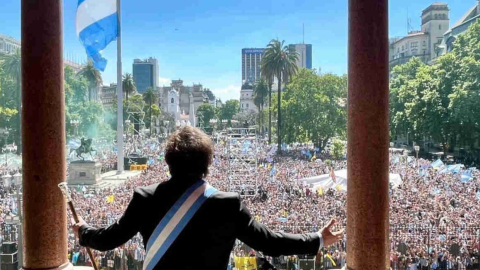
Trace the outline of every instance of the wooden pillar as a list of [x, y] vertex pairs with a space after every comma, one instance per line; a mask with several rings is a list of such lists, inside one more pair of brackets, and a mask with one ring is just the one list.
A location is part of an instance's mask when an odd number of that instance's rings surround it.
[[63, 7], [62, 0], [21, 0], [22, 78], [22, 94], [23, 112], [22, 119], [23, 165], [24, 257], [24, 269], [55, 269], [69, 267], [67, 256], [67, 237], [66, 204], [57, 184], [65, 180], [66, 173], [65, 154], [65, 130], [63, 52]]
[[388, 41], [388, 0], [349, 0], [348, 89], [348, 187], [347, 212], [347, 259], [348, 269], [362, 270], [367, 269], [389, 269], [389, 197], [388, 193], [389, 185], [389, 156], [388, 152], [389, 142], [389, 120], [388, 115], [389, 89], [388, 56], [389, 52]]

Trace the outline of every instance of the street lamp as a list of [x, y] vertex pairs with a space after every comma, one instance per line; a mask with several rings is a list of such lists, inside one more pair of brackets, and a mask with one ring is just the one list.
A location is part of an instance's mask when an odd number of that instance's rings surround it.
[[420, 148], [420, 146], [419, 145], [415, 145], [414, 148], [414, 149], [416, 153], [416, 155], [417, 161], [416, 162], [418, 167], [418, 156]]

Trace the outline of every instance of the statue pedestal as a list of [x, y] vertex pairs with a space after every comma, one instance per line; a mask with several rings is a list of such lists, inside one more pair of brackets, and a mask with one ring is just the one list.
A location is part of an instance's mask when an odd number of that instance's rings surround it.
[[81, 184], [90, 185], [94, 185], [98, 183], [101, 179], [101, 163], [92, 161], [74, 161], [69, 164], [69, 168], [68, 185], [77, 185]]

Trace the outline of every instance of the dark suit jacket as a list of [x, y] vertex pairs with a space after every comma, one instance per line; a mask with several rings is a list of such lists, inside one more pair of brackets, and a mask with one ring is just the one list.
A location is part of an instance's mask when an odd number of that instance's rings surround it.
[[[240, 240], [249, 246], [270, 256], [301, 254], [317, 254], [320, 244], [320, 239], [317, 233], [300, 234], [275, 233], [256, 221], [242, 202], [238, 194], [218, 191], [204, 203], [170, 247], [154, 269], [194, 269], [225, 270], [236, 238]], [[137, 188], [124, 214], [117, 222], [106, 228], [97, 229], [83, 225], [79, 231], [80, 245], [103, 251], [113, 249], [125, 243], [137, 233], [141, 233], [145, 246], [155, 228], [163, 217], [178, 199], [195, 181], [173, 178], [168, 181], [146, 187]]]

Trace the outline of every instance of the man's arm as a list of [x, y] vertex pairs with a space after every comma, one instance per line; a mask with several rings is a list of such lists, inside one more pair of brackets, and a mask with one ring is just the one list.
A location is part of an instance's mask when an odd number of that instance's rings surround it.
[[101, 251], [110, 250], [122, 245], [134, 236], [139, 230], [139, 221], [142, 217], [142, 201], [143, 197], [138, 192], [134, 192], [134, 195], [122, 217], [116, 222], [108, 227], [97, 229], [88, 225], [87, 223], [82, 224], [78, 230], [78, 234], [81, 246], [89, 247]]
[[251, 215], [249, 211], [243, 204], [238, 195], [237, 200], [238, 211], [235, 215], [235, 222], [237, 225], [237, 238], [249, 246], [258, 251], [263, 251], [265, 255], [272, 256], [305, 254], [314, 255], [318, 252], [321, 247], [322, 238], [320, 234], [316, 233], [300, 234], [294, 234], [273, 232], [263, 225], [257, 222]]

